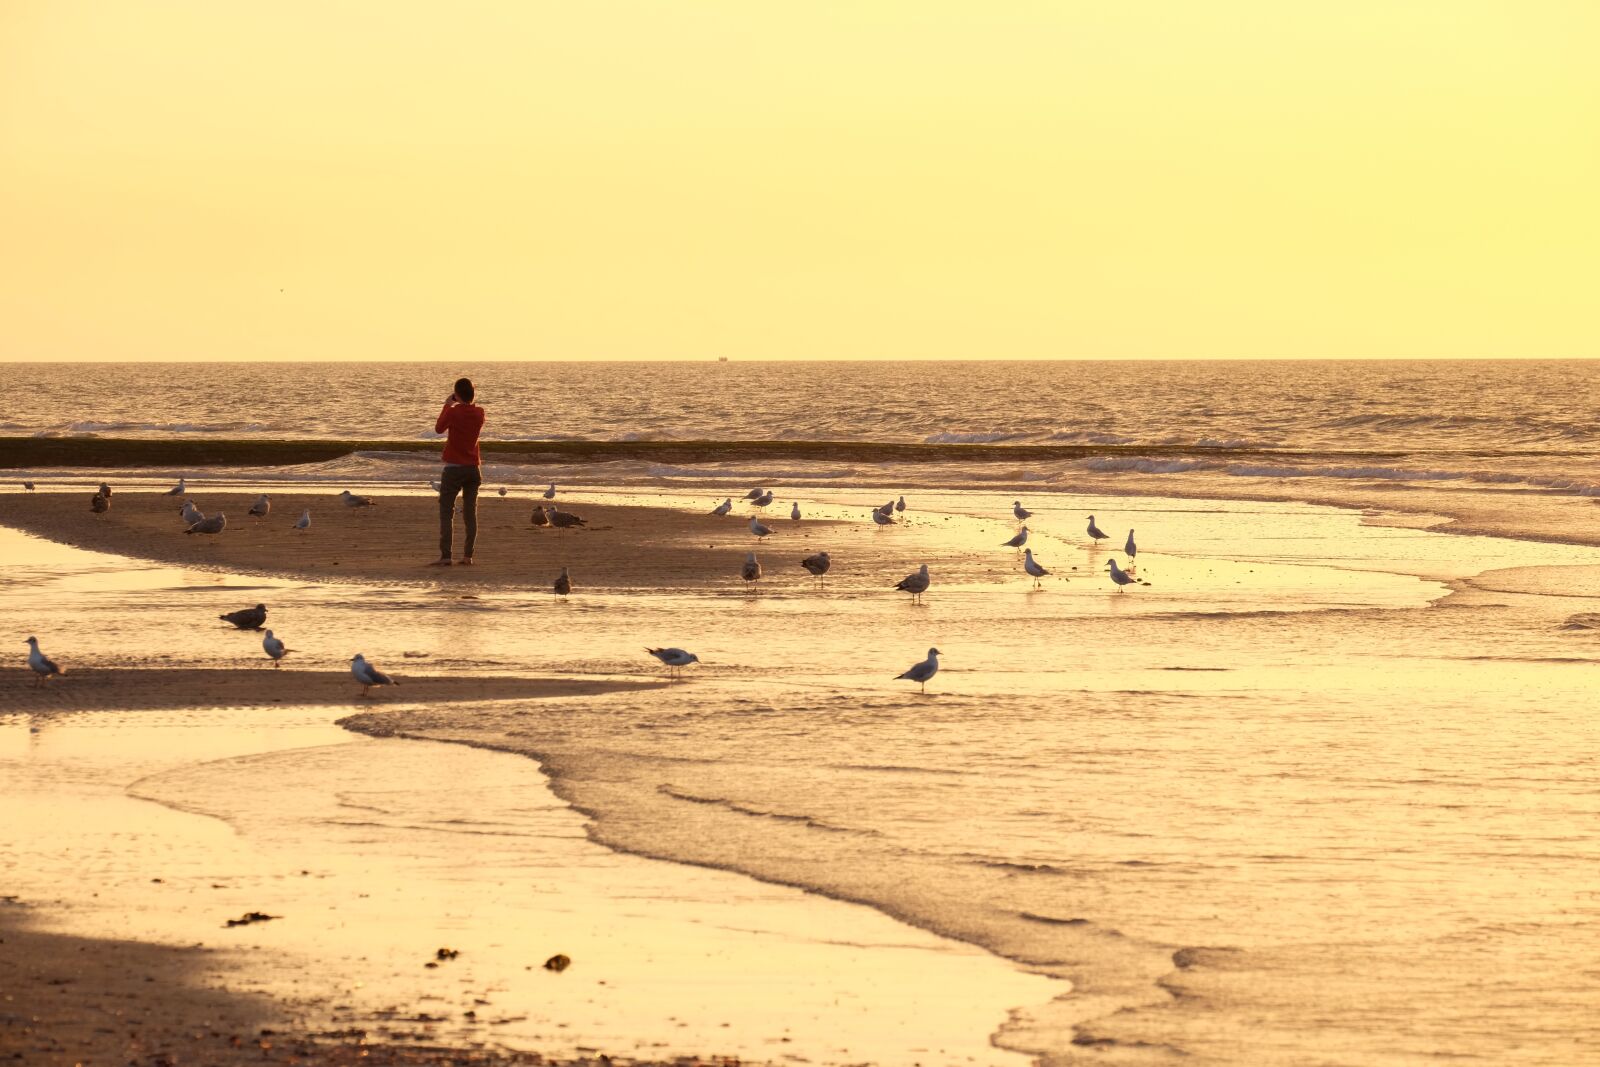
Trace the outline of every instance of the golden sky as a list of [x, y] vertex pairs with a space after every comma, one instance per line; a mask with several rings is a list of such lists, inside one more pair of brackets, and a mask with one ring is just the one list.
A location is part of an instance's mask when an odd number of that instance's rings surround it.
[[1594, 288], [1600, 269], [1600, 3], [1595, 0], [1053, 0], [807, 0], [405, 2], [401, 0], [0, 0], [0, 359], [1430, 357], [1600, 356]]

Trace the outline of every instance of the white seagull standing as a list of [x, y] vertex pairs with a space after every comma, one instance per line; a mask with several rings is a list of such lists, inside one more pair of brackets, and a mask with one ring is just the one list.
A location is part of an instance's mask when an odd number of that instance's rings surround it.
[[1033, 513], [1022, 507], [1019, 501], [1013, 501], [1013, 513], [1018, 522], [1025, 522]]
[[731, 498], [726, 498], [709, 513], [714, 516], [725, 516], [731, 512], [733, 506]]
[[1035, 560], [1031, 549], [1024, 549], [1024, 571], [1034, 578], [1034, 587], [1039, 588], [1041, 584], [1040, 579], [1051, 573]]
[[775, 495], [769, 490], [765, 490], [757, 497], [752, 500], [753, 507], [764, 508], [772, 504]]
[[747, 588], [751, 588], [753, 583], [758, 583], [762, 576], [762, 569], [755, 552], [749, 552], [741, 570], [741, 577], [747, 584]]
[[909, 680], [918, 682], [922, 692], [925, 692], [926, 682], [932, 679], [939, 669], [938, 656], [942, 653], [936, 648], [930, 648], [926, 659], [914, 665], [902, 674], [896, 676], [896, 680]]
[[673, 676], [679, 676], [683, 668], [690, 664], [699, 662], [697, 655], [686, 651], [680, 648], [646, 648], [647, 652], [669, 668], [669, 673]]
[[555, 483], [550, 483], [548, 487], [542, 495], [545, 500], [552, 500], [556, 498], [556, 487]]
[[180, 510], [181, 519], [186, 527], [191, 526], [203, 520], [205, 516], [192, 502], [185, 500]]
[[1104, 539], [1108, 536], [1097, 526], [1093, 515], [1088, 516], [1087, 533], [1090, 538], [1097, 542]]
[[931, 583], [927, 564], [922, 564], [917, 571], [910, 574], [897, 583], [895, 588], [911, 594], [913, 603], [919, 602]]
[[300, 531], [304, 531], [308, 530], [311, 524], [311, 517], [309, 509], [305, 509], [294, 524], [294, 528]]
[[1129, 559], [1129, 572], [1132, 573], [1136, 568], [1136, 559], [1138, 548], [1134, 538], [1134, 530], [1130, 529], [1124, 548], [1125, 552]]
[[282, 640], [275, 637], [274, 632], [268, 628], [263, 638], [262, 645], [265, 654], [272, 659], [274, 669], [279, 668], [281, 659], [293, 650], [287, 648]]
[[1106, 564], [1109, 569], [1111, 580], [1117, 585], [1119, 594], [1124, 591], [1122, 587], [1133, 584], [1138, 580], [1121, 569], [1114, 559], [1108, 559]]
[[183, 496], [186, 492], [186, 483], [184, 477], [180, 477], [177, 485], [167, 491], [164, 495], [171, 496]]
[[1028, 539], [1029, 533], [1028, 527], [1024, 525], [1019, 532], [1002, 545], [1005, 547], [1011, 547], [1020, 549], [1024, 546]]
[[25, 641], [30, 649], [27, 659], [28, 667], [36, 673], [35, 687], [45, 685], [52, 676], [62, 676], [67, 672], [40, 651], [36, 637], [31, 636]]
[[761, 539], [763, 539], [772, 533], [771, 528], [767, 526], [760, 521], [756, 517], [752, 516], [749, 521], [749, 528], [751, 533]]
[[371, 688], [377, 686], [399, 685], [392, 678], [380, 671], [366, 660], [363, 654], [357, 653], [351, 661], [351, 673], [362, 687], [361, 697], [368, 696]]
[[798, 521], [803, 517], [797, 501], [792, 503], [790, 515], [791, 520]]
[[264, 518], [268, 516], [271, 508], [270, 500], [266, 494], [260, 494], [249, 509], [248, 514], [253, 517]]

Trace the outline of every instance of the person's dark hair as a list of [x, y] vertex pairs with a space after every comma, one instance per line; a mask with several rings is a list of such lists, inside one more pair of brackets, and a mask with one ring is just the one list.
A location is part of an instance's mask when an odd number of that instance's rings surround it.
[[455, 394], [462, 403], [471, 403], [475, 396], [475, 388], [470, 378], [462, 377], [455, 382]]

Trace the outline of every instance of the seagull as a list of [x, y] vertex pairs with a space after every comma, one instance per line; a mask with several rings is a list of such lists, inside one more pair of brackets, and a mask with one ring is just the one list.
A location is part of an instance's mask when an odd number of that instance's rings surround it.
[[220, 512], [215, 515], [197, 522], [185, 529], [185, 533], [191, 535], [197, 533], [212, 535], [221, 533], [225, 528], [227, 523], [225, 515]]
[[756, 517], [752, 516], [749, 521], [749, 528], [751, 533], [761, 539], [763, 539], [772, 533], [772, 529], [759, 521]]
[[1038, 588], [1041, 584], [1039, 580], [1043, 577], [1051, 573], [1034, 559], [1031, 549], [1024, 549], [1024, 571], [1034, 578], [1034, 587]]
[[93, 496], [91, 503], [91, 509], [94, 514], [102, 514], [108, 511], [110, 504], [109, 497], [98, 493]]
[[1125, 545], [1125, 554], [1130, 558], [1130, 566], [1132, 561], [1136, 556], [1138, 549], [1134, 537], [1134, 530], [1130, 529]]
[[1028, 527], [1025, 524], [1016, 535], [1003, 544], [1003, 547], [1011, 547], [1021, 549], [1025, 544], [1028, 539], [1029, 533]]
[[357, 508], [375, 506], [375, 502], [368, 497], [352, 494], [348, 489], [341, 492], [340, 496], [346, 506], [352, 508]]
[[185, 500], [180, 512], [181, 517], [185, 526], [191, 526], [201, 521], [205, 518], [204, 514], [188, 500]]
[[586, 526], [586, 521], [574, 514], [560, 511], [552, 506], [545, 509], [546, 517], [551, 525], [558, 528], [569, 528]]
[[357, 653], [351, 661], [351, 673], [362, 686], [361, 696], [365, 697], [369, 695], [370, 689], [374, 686], [398, 685], [399, 684], [367, 661], [363, 654]]
[[1111, 580], [1117, 585], [1119, 594], [1124, 591], [1122, 587], [1135, 583], [1137, 580], [1121, 569], [1114, 559], [1108, 559], [1106, 564], [1110, 571]]
[[562, 567], [560, 574], [555, 580], [553, 586], [553, 590], [555, 594], [564, 597], [569, 595], [572, 590], [572, 584], [567, 567]]
[[805, 558], [799, 563], [801, 567], [820, 580], [824, 578], [831, 566], [831, 558], [828, 552], [824, 551]]
[[309, 509], [305, 509], [294, 524], [294, 528], [301, 531], [307, 531], [311, 524], [311, 518]]
[[98, 488], [98, 494], [104, 497], [109, 501], [113, 495], [112, 490], [108, 483], [102, 481]]
[[731, 512], [733, 505], [730, 497], [724, 499], [724, 501], [716, 506], [710, 513], [712, 516], [725, 516]]
[[1095, 517], [1092, 515], [1088, 516], [1087, 535], [1097, 542], [1108, 537], [1105, 533], [1099, 529], [1095, 522]]
[[921, 691], [925, 693], [925, 685], [939, 670], [938, 656], [942, 653], [936, 648], [930, 648], [926, 659], [914, 665], [902, 674], [896, 676], [896, 680], [906, 680], [917, 681], [921, 687]]
[[902, 513], [906, 510], [906, 503], [903, 495], [899, 497], [894, 506], [895, 511]]
[[537, 527], [547, 527], [551, 525], [550, 520], [544, 508], [537, 506], [536, 505], [532, 512], [530, 520], [532, 524]]
[[762, 491], [760, 496], [756, 497], [752, 502], [753, 506], [760, 508], [764, 508], [770, 505], [773, 501], [774, 495], [770, 490]]
[[892, 517], [895, 509], [895, 502], [891, 500], [875, 510], [885, 515]]
[[45, 685], [52, 676], [63, 675], [67, 672], [40, 651], [36, 637], [31, 636], [25, 641], [30, 649], [27, 659], [28, 666], [37, 674], [35, 683], [36, 687]]
[[33, 481], [25, 481], [21, 483], [24, 489], [31, 492], [36, 490]]
[[505, 487], [501, 487], [497, 490], [499, 497], [505, 497], [508, 491]]
[[746, 493], [744, 499], [753, 501], [759, 499], [764, 493], [766, 491], [759, 487], [757, 487]]
[[1013, 501], [1013, 513], [1019, 523], [1026, 521], [1033, 513], [1022, 507], [1019, 501]]
[[438, 480], [434, 479], [429, 481], [429, 485], [432, 490], [437, 493], [442, 492], [442, 485]]
[[545, 500], [553, 500], [556, 496], [556, 487], [555, 483], [550, 483], [548, 487], [542, 495]]
[[185, 478], [180, 477], [178, 483], [164, 494], [168, 496], [182, 496], [187, 492]]
[[918, 602], [929, 586], [930, 582], [927, 564], [922, 564], [919, 569], [898, 582], [895, 588], [911, 593], [913, 603]]
[[875, 509], [872, 513], [875, 524], [881, 526], [895, 525], [894, 519], [880, 510]]
[[269, 629], [265, 633], [262, 643], [263, 650], [273, 661], [273, 668], [278, 668], [283, 657], [294, 650], [288, 649], [282, 640], [275, 637], [273, 631]]
[[229, 623], [242, 630], [260, 630], [266, 621], [267, 609], [264, 604], [258, 604], [252, 608], [243, 609], [220, 615], [219, 619]]
[[792, 503], [790, 515], [791, 520], [798, 521], [802, 518], [802, 515], [797, 501]]
[[269, 514], [271, 507], [270, 500], [266, 494], [260, 494], [249, 509], [248, 514], [258, 518], [265, 518]]
[[686, 651], [680, 648], [646, 648], [647, 652], [669, 668], [669, 672], [675, 676], [680, 673], [682, 668], [690, 664], [699, 662], [697, 655]]
[[[758, 583], [762, 576], [762, 569], [755, 552], [749, 552], [741, 570], [741, 577], [746, 583]], [[747, 584], [747, 588], [751, 587]]]

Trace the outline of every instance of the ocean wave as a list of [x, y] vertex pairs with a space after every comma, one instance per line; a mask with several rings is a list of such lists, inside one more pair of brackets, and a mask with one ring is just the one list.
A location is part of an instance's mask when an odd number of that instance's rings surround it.
[[1228, 462], [1212, 458], [1179, 458], [1124, 456], [1088, 457], [1081, 461], [1082, 467], [1095, 472], [1120, 473], [1170, 474], [1196, 472], [1213, 473], [1236, 477], [1291, 479], [1316, 478], [1351, 480], [1407, 482], [1464, 481], [1489, 485], [1520, 485], [1584, 497], [1600, 497], [1600, 484], [1557, 475], [1532, 475], [1506, 471], [1395, 467], [1378, 465], [1339, 466]]
[[1030, 436], [1027, 432], [1002, 431], [966, 432], [943, 431], [928, 435], [922, 439], [924, 444], [991, 444], [1009, 441], [1027, 440]]
[[1600, 437], [1600, 425], [1539, 419], [1524, 415], [1512, 416], [1498, 415], [1367, 412], [1342, 416], [1320, 422], [1320, 426], [1330, 429], [1353, 429], [1397, 433], [1422, 430], [1457, 431], [1486, 431], [1497, 437], [1510, 433], [1521, 439], [1584, 441]]
[[247, 434], [288, 432], [294, 428], [283, 424], [222, 422], [218, 423], [100, 421], [86, 420], [71, 423], [63, 427], [54, 427], [39, 432], [36, 436], [51, 434], [156, 433], [185, 434]]

